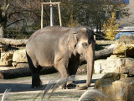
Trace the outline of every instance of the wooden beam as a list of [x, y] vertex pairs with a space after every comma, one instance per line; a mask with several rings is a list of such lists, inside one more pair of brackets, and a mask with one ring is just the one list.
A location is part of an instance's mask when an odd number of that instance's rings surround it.
[[48, 5], [52, 4], [53, 5], [60, 4], [60, 2], [41, 2], [41, 4], [48, 4]]

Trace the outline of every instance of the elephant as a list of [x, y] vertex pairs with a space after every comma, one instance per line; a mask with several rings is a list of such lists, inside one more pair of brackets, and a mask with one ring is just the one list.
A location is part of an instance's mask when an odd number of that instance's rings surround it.
[[[80, 56], [83, 56], [87, 62], [87, 78], [86, 83], [85, 83], [82, 85], [76, 85], [76, 88], [79, 89], [87, 89], [90, 85], [93, 73], [94, 67], [95, 48], [94, 33], [91, 29], [83, 27], [74, 28], [62, 27], [56, 26], [53, 26], [49, 27], [45, 27], [33, 33], [29, 39], [26, 44], [26, 52], [29, 66], [31, 71], [32, 77], [32, 87], [35, 88], [39, 87], [42, 83], [40, 79], [40, 71], [45, 67], [53, 67], [61, 74], [61, 78], [65, 78], [72, 75], [76, 75], [77, 70], [79, 66], [80, 58]], [[63, 86], [62, 84], [62, 88], [66, 88], [68, 84], [64, 84]]]

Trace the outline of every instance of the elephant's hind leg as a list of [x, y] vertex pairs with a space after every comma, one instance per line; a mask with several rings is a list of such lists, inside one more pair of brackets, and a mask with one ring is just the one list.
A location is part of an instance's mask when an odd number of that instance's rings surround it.
[[[70, 62], [68, 66], [68, 68], [69, 76], [76, 75], [79, 64], [79, 60], [78, 60], [74, 62]], [[74, 84], [74, 81], [69, 81], [67, 84], [67, 88], [71, 89], [69, 88], [75, 88], [76, 86], [76, 84]]]
[[70, 77], [72, 75], [76, 75], [77, 70], [79, 65], [79, 60], [75, 60], [77, 61], [69, 62], [68, 69], [68, 70]]
[[42, 83], [40, 79], [39, 72], [40, 74], [41, 67], [40, 66], [36, 67], [35, 67], [33, 63], [35, 61], [32, 61], [30, 56], [27, 54], [27, 57], [29, 65], [31, 71], [32, 77], [32, 88], [36, 88], [40, 86]]

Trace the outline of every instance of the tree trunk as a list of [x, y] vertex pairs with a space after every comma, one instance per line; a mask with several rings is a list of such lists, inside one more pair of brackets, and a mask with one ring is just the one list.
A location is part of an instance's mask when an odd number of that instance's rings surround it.
[[0, 38], [3, 38], [4, 32], [4, 28], [1, 24], [0, 26]]
[[[31, 76], [31, 72], [29, 68], [30, 67], [22, 67], [24, 68], [20, 68], [5, 70], [1, 70], [0, 73], [0, 79], [10, 79], [20, 77]], [[47, 68], [43, 68], [40, 74], [48, 74], [52, 73], [57, 72], [55, 68], [53, 67], [49, 68], [51, 67]]]
[[111, 55], [113, 54], [113, 48], [109, 48], [111, 49], [104, 49], [99, 51], [95, 51], [95, 59], [101, 59], [106, 58]]
[[8, 1], [9, 0], [5, 0], [1, 2], [0, 5], [0, 38], [3, 38], [4, 36], [4, 30], [6, 26], [7, 22], [7, 10], [9, 6]]
[[2, 38], [0, 38], [0, 41], [2, 44], [9, 45], [17, 46], [26, 45], [26, 42], [29, 40], [27, 39], [17, 39], [19, 40], [14, 39]]

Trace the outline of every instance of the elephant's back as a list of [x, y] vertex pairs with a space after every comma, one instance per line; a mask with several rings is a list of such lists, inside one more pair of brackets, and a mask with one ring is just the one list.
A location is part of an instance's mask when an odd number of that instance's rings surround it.
[[64, 34], [60, 33], [60, 28], [58, 29], [54, 27], [54, 28], [47, 27], [43, 29], [37, 31], [31, 36], [26, 45], [26, 50], [30, 50], [31, 53], [32, 51], [40, 65], [43, 66], [48, 65], [46, 66], [50, 65], [53, 65], [55, 56], [55, 52], [59, 50], [59, 42], [62, 36], [63, 38]]
[[53, 36], [60, 36], [65, 34], [69, 32], [70, 29], [66, 27], [61, 27], [55, 26], [53, 27], [46, 27], [37, 31], [34, 33], [33, 34], [31, 37], [36, 37], [40, 35]]
[[43, 49], [40, 47], [44, 47], [44, 48], [49, 50], [56, 49], [59, 47], [59, 41], [64, 38], [64, 39], [68, 39], [64, 37], [67, 37], [68, 31], [69, 33], [69, 28], [63, 27], [46, 27], [44, 28], [39, 30], [34, 33], [33, 34], [29, 39], [27, 43], [27, 45], [29, 45], [32, 47], [30, 48], [36, 49], [34, 48]]

